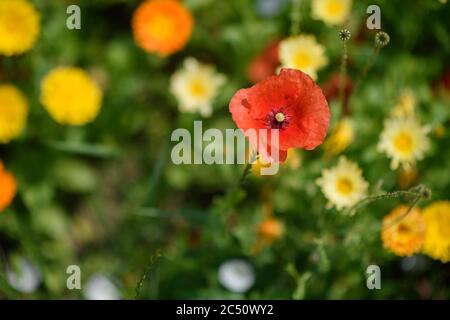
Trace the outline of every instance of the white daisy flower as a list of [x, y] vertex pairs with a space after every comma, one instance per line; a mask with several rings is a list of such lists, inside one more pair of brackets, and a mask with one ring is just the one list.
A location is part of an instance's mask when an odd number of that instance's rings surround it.
[[405, 168], [410, 168], [418, 160], [422, 159], [429, 146], [429, 140], [427, 136], [429, 129], [428, 127], [422, 127], [416, 119], [412, 117], [406, 118], [392, 118], [385, 121], [384, 129], [380, 137], [380, 141], [378, 145], [378, 150], [387, 154], [388, 157], [391, 158], [391, 169], [397, 169], [401, 165]]
[[351, 12], [352, 4], [352, 0], [312, 0], [312, 17], [315, 19], [324, 21], [327, 25], [342, 25], [349, 17]]
[[297, 36], [288, 38], [282, 41], [281, 42], [279, 48], [279, 54], [282, 67], [296, 69], [304, 72], [309, 75], [312, 79], [317, 80], [317, 71], [328, 63], [328, 60], [325, 54], [325, 48], [317, 42], [315, 37], [311, 35], [302, 34]]
[[179, 109], [183, 112], [192, 112], [190, 113], [200, 112], [202, 116], [206, 117], [212, 115], [212, 102], [218, 92], [219, 87], [225, 83], [225, 76], [216, 72], [215, 67], [201, 63], [194, 58], [188, 56], [183, 63], [183, 68], [177, 71], [172, 75], [170, 89], [172, 93], [177, 99], [179, 103]]
[[365, 197], [368, 187], [368, 183], [364, 180], [361, 170], [357, 164], [350, 161], [344, 157], [340, 157], [337, 165], [330, 169], [324, 169], [322, 172], [322, 176], [317, 181], [317, 183], [321, 188], [325, 196], [329, 201], [329, 205], [335, 205], [338, 210], [340, 210], [345, 207], [350, 207], [352, 206]]

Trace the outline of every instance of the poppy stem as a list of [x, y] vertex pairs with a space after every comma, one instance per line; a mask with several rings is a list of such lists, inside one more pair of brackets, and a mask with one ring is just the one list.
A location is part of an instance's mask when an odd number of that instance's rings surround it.
[[347, 65], [348, 57], [347, 46], [346, 42], [343, 42], [342, 51], [341, 63], [340, 70], [340, 92], [339, 92], [341, 104], [342, 112], [342, 116], [346, 116], [350, 114], [350, 109], [349, 111], [348, 105], [345, 100], [345, 90], [347, 74]]
[[291, 25], [290, 36], [294, 36], [298, 34], [300, 30], [301, 12], [301, 0], [292, 0], [291, 20]]
[[356, 92], [369, 71], [373, 65], [380, 51], [380, 49], [384, 47], [389, 44], [390, 40], [390, 35], [383, 31], [380, 31], [376, 33], [374, 42], [374, 46], [371, 54], [355, 86], [355, 88], [354, 92]]
[[258, 159], [258, 155], [257, 151], [253, 151], [249, 158], [248, 157], [248, 162], [239, 180], [238, 179], [237, 187], [239, 187], [243, 183], [250, 172], [253, 163]]
[[242, 183], [243, 183], [250, 172], [252, 165], [253, 164], [249, 162], [246, 166], [240, 177], [238, 181], [238, 187], [242, 185]]
[[361, 84], [367, 75], [369, 71], [372, 67], [380, 51], [381, 47], [375, 45], [370, 56], [365, 65], [356, 83], [354, 93], [358, 90]]

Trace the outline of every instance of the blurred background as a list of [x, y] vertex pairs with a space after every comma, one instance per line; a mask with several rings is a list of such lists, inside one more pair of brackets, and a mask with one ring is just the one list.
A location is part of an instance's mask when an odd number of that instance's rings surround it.
[[[432, 197], [419, 203], [420, 209], [435, 201], [450, 199], [450, 149], [449, 116], [450, 76], [449, 5], [439, 0], [407, 1], [354, 1], [345, 26], [353, 36], [348, 42], [348, 77], [345, 95], [352, 98], [342, 105], [339, 99], [339, 77], [342, 49], [338, 26], [325, 23], [311, 16], [311, 1], [265, 0], [182, 0], [194, 21], [192, 33], [183, 49], [166, 56], [146, 52], [134, 40], [131, 20], [142, 1], [126, 0], [66, 1], [31, 1], [40, 16], [40, 34], [31, 50], [17, 56], [0, 55], [0, 83], [13, 83], [27, 97], [29, 107], [27, 125], [20, 137], [0, 146], [0, 158], [5, 168], [15, 176], [18, 188], [14, 199], [0, 214], [0, 299], [169, 299], [173, 298], [330, 299], [357, 299], [450, 298], [450, 265], [420, 253], [407, 257], [399, 256], [383, 247], [379, 230], [383, 217], [405, 201], [401, 198], [377, 200], [350, 217], [327, 205], [327, 200], [316, 183], [323, 169], [336, 165], [340, 154], [359, 164], [371, 194], [407, 189], [421, 183], [432, 191]], [[241, 186], [233, 189], [245, 165], [174, 165], [170, 159], [170, 134], [176, 128], [193, 129], [193, 120], [203, 120], [203, 128], [236, 128], [228, 109], [228, 103], [235, 92], [275, 72], [279, 65], [278, 42], [292, 34], [292, 24], [298, 21], [299, 32], [313, 35], [324, 48], [329, 63], [318, 71], [317, 81], [327, 97], [332, 115], [330, 133], [343, 114], [352, 122], [351, 136], [340, 150], [328, 151], [322, 146], [313, 151], [293, 150], [276, 176], [260, 176], [255, 165]], [[53, 120], [40, 101], [41, 81], [50, 70], [63, 65], [76, 66], [86, 71], [104, 92], [101, 109], [95, 120], [82, 126], [63, 125]], [[430, 148], [412, 170], [391, 169], [389, 157], [376, 149], [384, 122], [404, 92], [414, 101], [415, 114], [422, 124], [429, 126]], [[189, 56], [215, 67], [226, 79], [213, 99], [211, 117], [181, 111], [170, 89], [171, 78]], [[357, 91], [351, 92], [373, 53], [376, 30], [368, 30], [366, 9], [371, 4], [380, 5], [382, 29], [390, 35], [390, 43], [380, 50]], [[81, 30], [66, 29], [66, 7], [77, 3], [81, 9]], [[366, 269], [371, 263], [381, 267], [381, 290], [367, 290]], [[66, 285], [68, 265], [78, 265], [81, 270], [81, 290], [69, 290]]]

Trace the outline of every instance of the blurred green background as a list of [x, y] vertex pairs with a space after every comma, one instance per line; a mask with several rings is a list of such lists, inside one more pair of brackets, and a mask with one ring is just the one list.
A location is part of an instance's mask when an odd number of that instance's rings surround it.
[[[148, 54], [134, 44], [130, 24], [132, 13], [141, 1], [125, 0], [63, 1], [39, 0], [34, 2], [41, 15], [41, 35], [33, 51], [18, 57], [0, 57], [0, 81], [14, 83], [26, 93], [31, 107], [27, 128], [21, 139], [0, 147], [0, 158], [18, 179], [18, 193], [12, 206], [0, 215], [0, 299], [68, 299], [89, 297], [86, 290], [99, 285], [113, 297], [134, 299], [138, 286], [140, 299], [179, 298], [325, 299], [392, 298], [450, 299], [450, 265], [420, 255], [402, 259], [383, 249], [379, 235], [381, 218], [401, 202], [401, 198], [371, 203], [352, 218], [325, 207], [326, 200], [315, 182], [323, 169], [336, 163], [337, 157], [325, 161], [322, 148], [309, 152], [298, 151], [300, 166], [285, 165], [275, 177], [258, 177], [251, 173], [239, 190], [227, 194], [245, 167], [237, 165], [173, 165], [170, 160], [170, 134], [174, 128], [191, 128], [200, 115], [179, 113], [176, 101], [168, 89], [171, 74], [178, 69], [187, 55], [212, 64], [228, 78], [214, 102], [214, 116], [203, 120], [204, 128], [236, 128], [228, 111], [228, 102], [237, 89], [250, 86], [246, 73], [248, 64], [270, 41], [288, 36], [291, 24], [291, 1], [235, 0], [184, 0], [195, 17], [194, 33], [185, 49], [167, 59]], [[391, 42], [381, 52], [350, 106], [357, 136], [343, 154], [360, 165], [371, 187], [389, 191], [400, 189], [397, 172], [391, 171], [387, 157], [375, 149], [384, 123], [401, 89], [411, 88], [417, 101], [416, 113], [423, 123], [446, 129], [442, 135], [431, 135], [432, 148], [417, 166], [418, 176], [414, 184], [421, 183], [432, 189], [432, 198], [420, 204], [449, 198], [450, 170], [449, 95], [436, 89], [450, 66], [449, 5], [435, 0], [411, 1], [354, 1], [349, 28], [354, 36], [349, 45], [349, 75], [354, 78], [364, 66], [372, 50], [375, 31], [367, 30], [365, 24], [367, 5], [377, 4], [381, 7], [382, 29], [390, 34]], [[102, 111], [96, 121], [83, 127], [66, 127], [55, 123], [38, 102], [40, 81], [47, 72], [58, 65], [72, 65], [84, 68], [100, 83], [104, 91]], [[341, 43], [338, 37], [338, 30], [311, 18], [309, 1], [302, 1], [300, 31], [314, 35], [325, 47], [330, 62], [319, 74], [318, 84], [323, 85], [340, 67]], [[223, 262], [236, 258], [248, 261], [254, 271], [255, 283], [246, 293], [231, 292], [218, 279], [218, 269]], [[286, 225], [282, 238], [254, 251], [259, 238], [258, 226], [267, 208]], [[6, 266], [21, 266], [31, 264], [33, 292], [13, 289], [6, 277]], [[82, 30], [69, 30], [65, 27], [67, 5], [78, 3], [82, 10]], [[365, 270], [371, 264], [380, 265], [382, 274], [382, 290], [367, 290]], [[80, 265], [82, 290], [68, 290], [66, 268], [70, 265]], [[339, 102], [331, 99], [332, 126], [341, 112]]]

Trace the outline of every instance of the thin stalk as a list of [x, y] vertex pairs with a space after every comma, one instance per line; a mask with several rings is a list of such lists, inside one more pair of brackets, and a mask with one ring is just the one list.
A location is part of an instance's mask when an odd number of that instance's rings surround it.
[[347, 212], [351, 215], [355, 214], [358, 210], [367, 205], [373, 202], [380, 200], [396, 198], [407, 196], [412, 197], [412, 203], [411, 201], [412, 206], [405, 215], [406, 216], [412, 209], [416, 205], [417, 205], [420, 200], [428, 198], [431, 192], [426, 188], [422, 186], [418, 186], [407, 190], [401, 190], [385, 193], [380, 195], [370, 196], [363, 199], [347, 210]]
[[301, 12], [301, 0], [292, 0], [292, 4], [291, 17], [290, 15], [291, 21], [291, 26], [290, 35], [293, 36], [298, 35], [300, 30]]
[[349, 115], [350, 111], [349, 113], [348, 105], [345, 104], [345, 88], [346, 84], [348, 60], [348, 56], [347, 45], [345, 41], [343, 42], [342, 51], [341, 61], [340, 72], [340, 92], [339, 92], [341, 104], [342, 115], [344, 116]]
[[142, 287], [144, 282], [147, 278], [154, 265], [159, 259], [161, 257], [161, 253], [160, 249], [157, 249], [153, 255], [151, 256], [149, 261], [139, 281], [136, 286], [135, 293], [135, 300], [139, 299], [140, 293]]
[[356, 93], [360, 86], [363, 81], [372, 67], [380, 51], [381, 47], [376, 45], [375, 45], [370, 56], [359, 77], [357, 81], [355, 86], [354, 93]]

